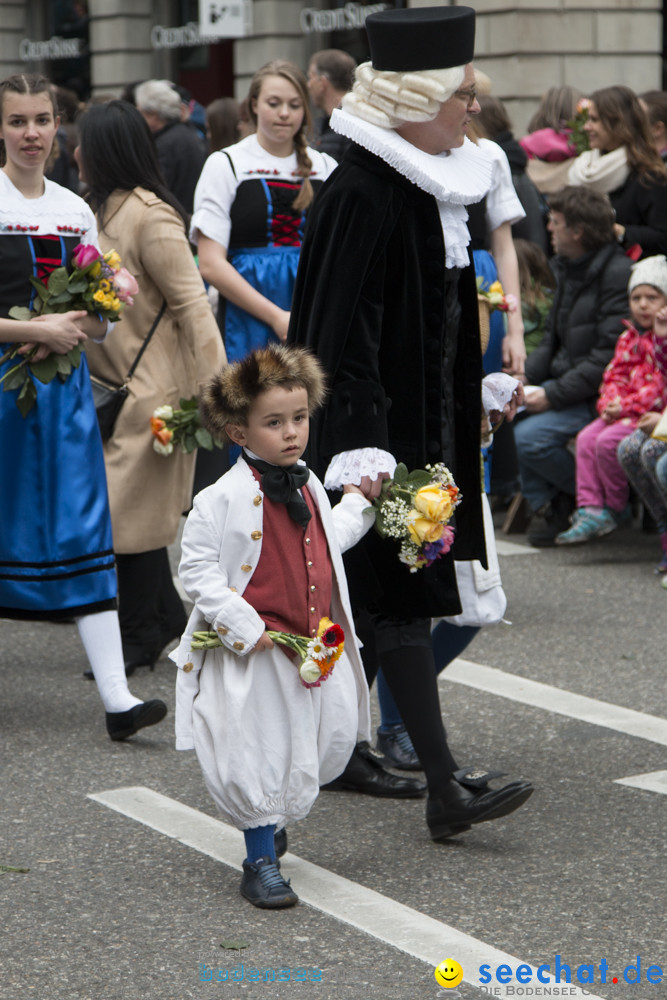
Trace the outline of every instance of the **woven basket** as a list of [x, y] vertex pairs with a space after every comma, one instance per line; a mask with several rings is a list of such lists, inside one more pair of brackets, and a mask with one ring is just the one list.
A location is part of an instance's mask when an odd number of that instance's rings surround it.
[[490, 321], [491, 307], [488, 299], [478, 294], [478, 305], [481, 349], [482, 356], [485, 353], [488, 346], [490, 335]]

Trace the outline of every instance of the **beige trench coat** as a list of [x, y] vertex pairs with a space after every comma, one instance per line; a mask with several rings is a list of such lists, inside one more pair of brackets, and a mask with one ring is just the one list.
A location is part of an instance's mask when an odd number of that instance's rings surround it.
[[154, 408], [165, 403], [178, 408], [180, 397], [188, 398], [197, 392], [199, 384], [226, 363], [222, 340], [178, 213], [150, 192], [137, 187], [133, 192], [115, 191], [107, 201], [104, 229], [98, 220], [100, 249], [104, 252], [116, 248], [125, 266], [135, 276], [140, 289], [131, 307], [126, 307], [120, 321], [102, 344], [86, 343], [86, 352], [91, 373], [116, 383], [123, 382], [165, 298], [168, 306], [129, 384], [129, 395], [119, 415], [114, 433], [104, 447], [115, 551], [121, 554], [145, 552], [170, 545], [176, 537], [181, 513], [190, 507], [195, 455], [184, 456], [177, 447], [171, 456], [161, 457], [153, 450], [150, 420]]

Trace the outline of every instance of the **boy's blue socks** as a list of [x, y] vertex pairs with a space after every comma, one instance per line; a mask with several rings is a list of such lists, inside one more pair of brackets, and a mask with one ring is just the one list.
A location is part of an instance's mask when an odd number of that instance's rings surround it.
[[276, 861], [275, 847], [274, 836], [275, 838], [276, 824], [243, 830], [246, 846], [247, 857], [246, 860], [251, 863], [255, 862], [260, 858], [267, 856], [273, 861]]

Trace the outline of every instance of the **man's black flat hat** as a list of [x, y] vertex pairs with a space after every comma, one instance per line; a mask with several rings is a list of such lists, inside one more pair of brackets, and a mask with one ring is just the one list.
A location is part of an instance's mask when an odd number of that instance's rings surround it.
[[467, 6], [448, 7], [450, 6], [384, 10], [370, 15], [365, 22], [370, 46], [372, 66], [378, 70], [401, 72], [409, 72], [456, 67], [468, 64], [473, 60], [475, 28], [475, 11]]

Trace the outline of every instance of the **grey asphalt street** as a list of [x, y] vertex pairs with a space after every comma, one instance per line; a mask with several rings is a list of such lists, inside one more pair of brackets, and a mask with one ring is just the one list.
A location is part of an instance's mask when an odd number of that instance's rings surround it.
[[[665, 747], [647, 727], [645, 738], [613, 729], [608, 709], [593, 723], [563, 712], [559, 692], [570, 692], [667, 720], [665, 629], [667, 594], [652, 571], [660, 544], [636, 528], [577, 549], [534, 552], [526, 547], [500, 558], [511, 624], [488, 628], [467, 648], [465, 659], [554, 689], [545, 708], [441, 678], [441, 700], [452, 746], [461, 763], [484, 765], [532, 779], [537, 791], [523, 809], [509, 817], [479, 826], [447, 845], [432, 845], [426, 833], [423, 801], [385, 801], [343, 793], [323, 793], [308, 818], [289, 831], [291, 854], [468, 935], [492, 956], [495, 948], [522, 963], [595, 967], [588, 991], [607, 1000], [659, 1000], [666, 987], [645, 980], [648, 966], [667, 968], [665, 917], [665, 793], [618, 784], [616, 779], [667, 770]], [[0, 875], [0, 1000], [206, 1000], [210, 997], [334, 1000], [429, 1000], [440, 995], [471, 1000], [497, 994], [466, 981], [454, 990], [439, 990], [430, 964], [381, 939], [376, 909], [368, 909], [364, 930], [308, 905], [277, 913], [257, 911], [238, 894], [239, 871], [88, 797], [114, 789], [142, 786], [210, 817], [216, 817], [193, 753], [177, 753], [173, 746], [173, 716], [122, 745], [109, 742], [95, 686], [81, 678], [86, 662], [74, 626], [5, 622], [0, 622], [0, 865], [30, 869]], [[164, 658], [153, 673], [139, 671], [130, 685], [139, 697], [162, 697], [173, 711], [174, 666]], [[290, 970], [290, 981], [253, 982], [249, 970]], [[627, 983], [622, 972], [640, 957], [640, 983]], [[513, 995], [532, 998], [549, 994], [515, 982]], [[601, 982], [600, 962], [610, 969], [606, 985]], [[294, 981], [300, 968], [309, 982]], [[508, 540], [525, 546], [522, 535]]]

